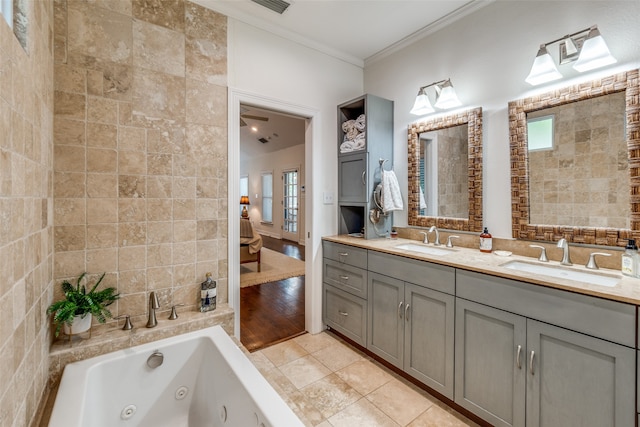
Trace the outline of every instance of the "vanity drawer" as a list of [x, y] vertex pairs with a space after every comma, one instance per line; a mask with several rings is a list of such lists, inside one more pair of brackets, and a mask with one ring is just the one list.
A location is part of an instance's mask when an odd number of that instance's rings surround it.
[[365, 249], [327, 241], [323, 241], [323, 257], [342, 263], [365, 269], [367, 269], [367, 250]]
[[368, 259], [369, 270], [404, 281], [435, 290], [453, 295], [455, 294], [455, 268], [403, 257], [369, 250]]
[[538, 285], [457, 269], [456, 274], [456, 296], [544, 322], [631, 347], [635, 347], [636, 306], [632, 305], [569, 292]]
[[366, 346], [367, 326], [367, 301], [343, 291], [325, 283], [323, 287], [323, 309], [325, 324], [339, 332], [360, 345]]
[[325, 258], [323, 261], [323, 281], [340, 289], [365, 299], [367, 298], [367, 271], [360, 268], [341, 263]]

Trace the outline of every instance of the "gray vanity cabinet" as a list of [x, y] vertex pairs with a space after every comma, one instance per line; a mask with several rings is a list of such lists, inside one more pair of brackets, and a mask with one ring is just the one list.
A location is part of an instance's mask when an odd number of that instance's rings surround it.
[[441, 290], [453, 291], [455, 287], [454, 269], [411, 259], [370, 251], [368, 280], [369, 318], [367, 348], [371, 351], [443, 395], [453, 399], [454, 360], [454, 315], [455, 297]]
[[456, 375], [455, 402], [496, 426], [554, 427], [558, 426], [635, 427], [635, 343], [628, 342], [636, 319], [634, 306], [561, 291], [481, 274], [457, 270], [456, 325]]
[[458, 298], [456, 302], [455, 361], [455, 402], [497, 427], [525, 426], [525, 370], [524, 363], [526, 339], [526, 319], [521, 316]]
[[367, 174], [367, 153], [359, 153], [343, 156], [338, 158], [339, 174], [338, 199], [340, 203], [350, 203], [354, 202], [361, 203], [366, 203], [368, 197]]

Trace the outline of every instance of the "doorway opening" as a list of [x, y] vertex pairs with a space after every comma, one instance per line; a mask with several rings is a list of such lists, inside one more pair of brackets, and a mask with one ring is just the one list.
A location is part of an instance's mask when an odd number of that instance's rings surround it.
[[[240, 340], [249, 351], [254, 351], [301, 334], [305, 332], [305, 257], [304, 220], [305, 144], [308, 122], [306, 118], [252, 105], [241, 103], [239, 110], [239, 142], [240, 160], [238, 180], [241, 191], [246, 191], [248, 212], [243, 218], [249, 220], [261, 242], [259, 263], [241, 263], [239, 272], [240, 289], [239, 296]], [[240, 194], [241, 200], [245, 194]]]

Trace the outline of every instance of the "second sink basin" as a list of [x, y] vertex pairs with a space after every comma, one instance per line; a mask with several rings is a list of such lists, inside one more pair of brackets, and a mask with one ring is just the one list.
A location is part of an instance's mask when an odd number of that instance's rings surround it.
[[613, 287], [619, 283], [620, 277], [598, 273], [593, 273], [575, 270], [558, 266], [551, 266], [536, 264], [520, 261], [511, 261], [501, 265], [504, 267], [513, 270], [530, 273], [562, 279], [566, 279], [580, 282], [609, 287]]
[[447, 255], [453, 253], [454, 251], [447, 249], [430, 246], [423, 245], [410, 243], [405, 243], [393, 247], [396, 249], [406, 250], [420, 253], [430, 255], [440, 255], [438, 256]]

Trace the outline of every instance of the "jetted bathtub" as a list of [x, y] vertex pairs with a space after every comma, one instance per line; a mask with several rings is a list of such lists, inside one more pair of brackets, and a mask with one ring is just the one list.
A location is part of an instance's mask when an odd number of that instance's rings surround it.
[[209, 328], [115, 352], [67, 365], [64, 370], [48, 427], [215, 427], [219, 426], [242, 427], [258, 426], [273, 427], [302, 427], [302, 423], [219, 325]]

